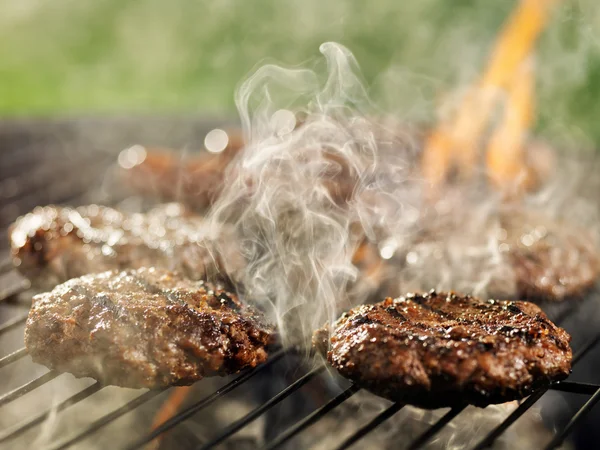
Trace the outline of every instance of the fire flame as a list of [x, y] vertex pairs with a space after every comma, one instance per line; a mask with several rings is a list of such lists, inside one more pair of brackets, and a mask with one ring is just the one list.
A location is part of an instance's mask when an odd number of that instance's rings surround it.
[[518, 185], [531, 187], [531, 181], [526, 174], [523, 152], [524, 135], [533, 121], [533, 67], [532, 56], [535, 43], [548, 21], [551, 9], [559, 0], [521, 0], [499, 36], [487, 67], [480, 80], [467, 94], [454, 116], [438, 125], [432, 132], [426, 142], [423, 159], [424, 175], [434, 187], [439, 187], [455, 164], [462, 177], [471, 177], [477, 164], [478, 152], [484, 132], [504, 89], [507, 93], [504, 117], [502, 122], [489, 143], [487, 153], [487, 163], [490, 180], [503, 188]]

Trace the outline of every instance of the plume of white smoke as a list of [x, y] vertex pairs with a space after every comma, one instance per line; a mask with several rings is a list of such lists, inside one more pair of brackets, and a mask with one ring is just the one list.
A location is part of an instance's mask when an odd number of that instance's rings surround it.
[[[244, 293], [269, 308], [280, 326], [284, 341], [296, 340], [309, 337], [313, 330], [338, 314], [341, 307], [348, 306], [347, 286], [357, 279], [357, 270], [352, 261], [357, 246], [367, 237], [373, 238], [389, 224], [394, 223], [395, 235], [400, 236], [411, 227], [417, 215], [404, 214], [410, 206], [405, 195], [398, 195], [409, 175], [410, 147], [398, 148], [379, 126], [368, 118], [372, 109], [355, 60], [349, 50], [339, 44], [325, 43], [319, 47], [326, 60], [326, 78], [321, 78], [318, 66], [313, 69], [289, 69], [271, 65], [262, 66], [240, 86], [236, 98], [247, 145], [237, 161], [231, 166], [225, 180], [226, 188], [214, 206], [210, 216], [212, 223], [233, 222], [238, 231], [247, 267], [237, 278]], [[394, 147], [395, 158], [387, 158], [385, 171], [380, 167], [381, 155]]]
[[[349, 50], [339, 44], [326, 43], [319, 47], [326, 60], [326, 68], [318, 64], [308, 68], [286, 68], [271, 64], [260, 67], [239, 87], [236, 98], [247, 146], [229, 168], [224, 183], [226, 187], [210, 213], [209, 225], [216, 228], [223, 223], [233, 223], [241, 243], [242, 255], [247, 263], [244, 269], [233, 274], [242, 293], [266, 307], [278, 324], [285, 343], [308, 338], [314, 330], [349, 307], [369, 300], [378, 289], [381, 296], [396, 296], [412, 290], [453, 290], [474, 295], [513, 297], [517, 294], [514, 268], [502, 245], [507, 233], [502, 195], [478, 181], [451, 186], [437, 202], [421, 202], [424, 190], [419, 170], [418, 144], [402, 135], [402, 128], [385, 129], [394, 124], [376, 117], [378, 112], [370, 100], [355, 59]], [[595, 205], [579, 195], [582, 164], [561, 165], [541, 190], [522, 198], [523, 211], [538, 210], [543, 222], [567, 217], [580, 223], [597, 216]], [[360, 272], [353, 260], [357, 247], [369, 241], [383, 269], [371, 286], [367, 283], [369, 268]]]

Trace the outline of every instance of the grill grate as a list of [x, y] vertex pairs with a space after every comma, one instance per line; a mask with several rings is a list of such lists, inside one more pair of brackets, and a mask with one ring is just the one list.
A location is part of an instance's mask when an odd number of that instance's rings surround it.
[[[74, 158], [54, 170], [44, 167], [36, 168], [39, 176], [28, 182], [28, 177], [11, 174], [10, 186], [18, 184], [5, 192], [6, 183], [0, 185], [0, 204], [2, 208], [0, 215], [0, 228], [5, 227], [16, 217], [39, 203], [69, 201], [76, 203], [87, 200], [87, 190], [91, 180], [85, 176], [104, 172], [98, 168], [106, 167], [115, 158], [102, 155]], [[553, 449], [559, 446], [600, 400], [600, 385], [570, 381], [564, 381], [539, 390], [526, 399], [495, 428], [473, 448], [482, 449], [490, 446], [550, 389], [571, 394], [589, 396], [588, 400], [572, 417], [568, 424], [556, 434], [546, 448]], [[130, 445], [128, 449], [140, 448], [183, 422], [259, 374], [293, 351], [293, 349], [280, 349], [271, 355], [268, 361], [254, 369], [244, 372], [211, 394], [188, 406], [158, 427]], [[214, 438], [199, 447], [203, 450], [215, 447], [238, 432], [307, 384], [323, 374], [325, 366], [319, 365], [290, 383], [277, 394], [225, 428]], [[169, 389], [147, 391], [106, 414], [75, 433], [54, 444], [52, 450], [69, 448], [102, 429], [117, 419], [141, 406]], [[300, 420], [283, 430], [270, 441], [265, 444], [264, 449], [277, 449], [306, 430], [359, 391], [358, 386], [350, 385], [337, 395]], [[44, 411], [0, 432], [0, 444], [12, 440], [41, 423], [52, 414], [60, 412], [100, 392], [104, 387], [96, 382]], [[401, 410], [404, 405], [400, 403], [393, 403], [342, 442], [336, 449], [346, 449], [356, 444]], [[431, 440], [465, 410], [461, 405], [450, 410], [407, 446], [412, 450], [419, 448]], [[61, 375], [53, 371], [49, 371], [0, 397], [0, 407], [4, 406]], [[13, 302], [28, 289], [29, 285], [16, 277], [8, 286], [0, 286], [0, 304]], [[24, 325], [28, 312], [22, 312], [0, 323], [0, 337]], [[573, 365], [582, 360], [600, 341], [600, 332], [579, 348], [574, 357]], [[25, 358], [27, 354], [24, 347], [0, 358], [0, 370]], [[555, 315], [555, 321], [559, 324], [576, 313], [583, 303], [574, 303]], [[8, 258], [0, 261], [0, 279], [6, 279], [13, 269]], [[28, 169], [22, 155], [14, 163], [15, 171]], [[86, 167], [86, 171], [72, 170], [80, 166]], [[37, 152], [29, 149], [30, 157]], [[49, 164], [47, 157], [43, 164]]]

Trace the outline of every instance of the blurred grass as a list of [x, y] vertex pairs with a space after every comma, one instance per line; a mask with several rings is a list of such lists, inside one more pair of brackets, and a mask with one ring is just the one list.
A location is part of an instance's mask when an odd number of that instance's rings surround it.
[[[0, 0], [0, 116], [120, 113], [189, 113], [209, 115], [233, 114], [233, 94], [236, 84], [259, 62], [269, 57], [292, 66], [318, 56], [318, 44], [331, 40], [342, 43], [354, 52], [376, 99], [383, 108], [411, 120], [430, 120], [440, 99], [457, 92], [457, 87], [464, 86], [480, 71], [497, 31], [515, 4], [514, 0], [414, 0], [410, 1], [374, 0], [370, 2], [335, 0], [219, 0], [207, 1], [177, 0], [97, 0], [90, 2], [71, 0]], [[538, 130], [557, 139], [589, 139], [600, 144], [600, 128], [596, 124], [600, 111], [600, 8], [595, 0], [564, 1], [541, 41], [538, 60], [539, 112]]]

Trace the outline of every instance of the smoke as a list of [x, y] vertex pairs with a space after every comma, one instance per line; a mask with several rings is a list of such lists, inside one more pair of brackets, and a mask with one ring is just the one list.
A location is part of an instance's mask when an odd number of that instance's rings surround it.
[[[590, 183], [578, 181], [586, 178], [584, 158], [547, 162], [555, 171], [544, 175], [540, 189], [507, 206], [503, 196], [486, 183], [484, 170], [471, 181], [449, 185], [437, 201], [424, 200], [427, 192], [420, 171], [420, 138], [390, 119], [386, 119], [371, 100], [353, 53], [340, 44], [326, 43], [319, 46], [325, 60], [292, 69], [269, 63], [259, 67], [240, 86], [235, 97], [247, 146], [229, 168], [224, 181], [225, 189], [210, 212], [209, 227], [233, 223], [246, 264], [242, 271], [230, 269], [241, 293], [270, 312], [287, 344], [307, 341], [313, 331], [351, 306], [417, 290], [452, 290], [476, 295], [513, 298], [519, 293], [516, 269], [507, 249], [522, 237], [517, 226], [511, 228], [512, 216], [523, 216], [523, 224], [544, 234], [565, 218], [585, 226], [597, 237], [597, 209], [592, 196], [581, 196]], [[548, 157], [535, 142], [526, 151], [541, 166]], [[574, 253], [567, 247], [562, 255], [569, 259]]]
[[210, 219], [215, 224], [233, 222], [240, 236], [242, 251], [248, 263], [244, 272], [238, 277], [241, 289], [249, 297], [269, 308], [279, 325], [285, 342], [304, 340], [326, 321], [335, 318], [342, 307], [365, 299], [349, 299], [348, 286], [358, 280], [358, 272], [352, 261], [356, 249], [365, 238], [373, 239], [387, 223], [393, 223], [396, 230], [408, 229], [416, 217], [402, 214], [410, 206], [403, 195], [395, 195], [409, 175], [408, 166], [410, 148], [394, 147], [396, 154], [384, 171], [380, 165], [381, 155], [391, 149], [391, 139], [381, 139], [385, 131], [368, 118], [373, 109], [362, 81], [356, 60], [348, 49], [338, 44], [326, 43], [319, 48], [326, 61], [326, 67], [288, 69], [270, 64], [262, 66], [239, 87], [236, 100], [247, 142], [245, 150], [230, 168], [225, 180], [225, 190], [213, 208]]

